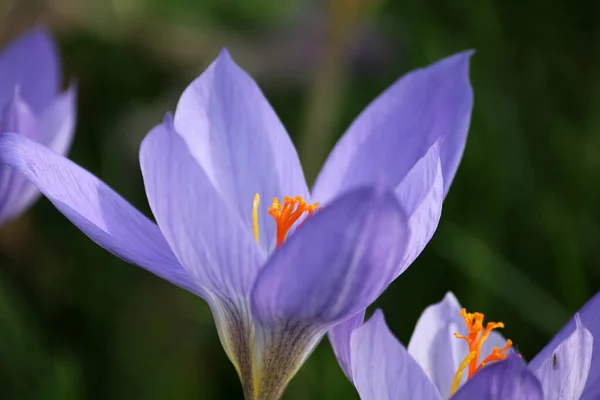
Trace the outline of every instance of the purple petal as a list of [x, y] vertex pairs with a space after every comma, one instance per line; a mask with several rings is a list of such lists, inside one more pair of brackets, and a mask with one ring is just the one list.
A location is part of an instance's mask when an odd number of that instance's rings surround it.
[[374, 301], [387, 286], [399, 261], [404, 255], [409, 232], [405, 215], [393, 193], [377, 188], [360, 188], [342, 196], [309, 219], [273, 256], [263, 268], [257, 278], [252, 296], [254, 313], [260, 320], [275, 322], [285, 320], [301, 321], [324, 325], [335, 324], [356, 314]]
[[[14, 218], [31, 204], [35, 196], [36, 191], [34, 186], [30, 184], [28, 180], [17, 171], [4, 164], [0, 164], [0, 224]], [[0, 117], [0, 133], [5, 132], [17, 132], [24, 136], [38, 141], [40, 137], [40, 130], [34, 115], [28, 106], [21, 98], [17, 92]]]
[[10, 102], [4, 107], [0, 120], [0, 133], [7, 132], [17, 132], [35, 141], [40, 141], [42, 137], [36, 118], [30, 107], [21, 95], [20, 90], [17, 89], [13, 91], [13, 95]]
[[[253, 199], [257, 192], [263, 200], [258, 214], [265, 215], [272, 199], [287, 196], [303, 196], [308, 202], [308, 192], [297, 154], [282, 124], [252, 78], [234, 63], [227, 51], [223, 50], [215, 62], [185, 90], [179, 102], [175, 116], [175, 126], [178, 133], [185, 139], [193, 155], [204, 170], [209, 180], [233, 210], [238, 213], [239, 219], [251, 229]], [[267, 252], [274, 248], [276, 224], [266, 216], [260, 222], [261, 247]]]
[[448, 398], [454, 377], [461, 362], [468, 353], [468, 345], [462, 340], [456, 339], [453, 334], [465, 326], [462, 318], [459, 314], [461, 307], [454, 295], [448, 292], [442, 301], [426, 308], [418, 320], [408, 346], [408, 352], [426, 372], [437, 387], [444, 398]]
[[437, 141], [429, 150], [422, 159], [417, 162], [400, 184], [396, 187], [395, 191], [402, 206], [409, 216], [409, 223], [411, 235], [405, 259], [398, 267], [394, 279], [406, 270], [418, 256], [432, 237], [438, 225], [442, 210], [443, 191], [442, 165], [439, 156], [439, 145]]
[[351, 336], [353, 331], [364, 323], [365, 309], [356, 315], [337, 325], [329, 331], [328, 336], [337, 360], [347, 377], [352, 381], [352, 368], [350, 342]]
[[540, 366], [534, 370], [535, 375], [539, 378], [545, 395], [544, 400], [579, 399], [584, 389], [590, 368], [593, 344], [593, 338], [591, 334], [581, 323], [579, 315], [575, 315], [576, 330], [564, 341], [555, 348], [551, 356], [542, 362]]
[[7, 133], [0, 135], [0, 162], [6, 163], [24, 175], [73, 223], [94, 241], [102, 247], [126, 261], [144, 268], [156, 275], [192, 292], [203, 295], [199, 288], [174, 257], [157, 226], [145, 217], [106, 185], [91, 174], [75, 164], [38, 143], [30, 140], [19, 134]]
[[[576, 322], [574, 317], [560, 331], [529, 364], [530, 369], [534, 371], [539, 369], [540, 367], [547, 359], [551, 358], [554, 351], [559, 345], [570, 337], [576, 329]], [[600, 291], [582, 307], [578, 312], [583, 326], [590, 332], [593, 337], [600, 338]], [[600, 398], [600, 346], [593, 346], [591, 363], [584, 391], [581, 397], [582, 400], [590, 400]]]
[[427, 400], [441, 400], [442, 398], [437, 389], [421, 368], [389, 330], [385, 322], [383, 313], [378, 309], [371, 319], [353, 332], [351, 340], [352, 370], [355, 385], [362, 400], [395, 400], [404, 399]]
[[248, 298], [258, 268], [263, 264], [265, 257], [257, 246], [251, 233], [239, 217], [223, 199], [220, 193], [215, 189], [202, 168], [191, 154], [183, 139], [175, 131], [169, 115], [163, 123], [152, 130], [143, 141], [140, 151], [140, 162], [149, 203], [159, 226], [171, 248], [185, 269], [207, 290], [233, 301], [242, 307]]
[[318, 178], [312, 194], [316, 200], [327, 201], [348, 188], [368, 183], [385, 176], [389, 184], [397, 187], [417, 162], [422, 158], [436, 142], [440, 140], [440, 154], [444, 184], [444, 194], [448, 191], [463, 152], [470, 120], [473, 98], [468, 76], [468, 66], [472, 51], [455, 54], [426, 68], [411, 72], [396, 82], [366, 108], [364, 112], [357, 118], [333, 150]]
[[495, 363], [482, 369], [478, 372], [461, 388], [457, 392], [452, 398], [452, 400], [470, 400], [475, 399], [498, 400], [543, 400], [543, 394], [541, 386], [536, 377], [528, 370], [526, 366], [520, 358], [513, 354], [507, 360]]
[[59, 154], [67, 154], [72, 142], [75, 129], [76, 109], [76, 89], [72, 86], [65, 92], [58, 95], [39, 117], [39, 121], [43, 135], [41, 142], [54, 151]]
[[2, 107], [10, 100], [13, 95], [15, 88], [19, 88], [22, 97], [36, 114], [42, 112], [50, 103], [58, 91], [59, 83], [59, 62], [55, 45], [48, 33], [42, 29], [35, 29], [17, 38], [0, 53], [0, 97], [0, 107]]

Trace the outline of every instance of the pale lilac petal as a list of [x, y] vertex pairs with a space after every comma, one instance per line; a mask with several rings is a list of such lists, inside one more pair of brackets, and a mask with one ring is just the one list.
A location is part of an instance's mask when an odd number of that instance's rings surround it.
[[[32, 200], [31, 192], [35, 193], [35, 187], [29, 183], [29, 181], [17, 171], [5, 164], [0, 164], [0, 224], [12, 219], [28, 207]], [[5, 132], [17, 132], [24, 136], [38, 141], [40, 137], [40, 131], [35, 117], [29, 107], [21, 98], [17, 91], [12, 99], [7, 105], [0, 116], [0, 133]]]
[[545, 395], [544, 400], [562, 400], [579, 399], [584, 389], [591, 363], [593, 343], [593, 339], [592, 335], [582, 324], [579, 315], [575, 314], [576, 329], [568, 338], [556, 347], [550, 357], [543, 361], [539, 367], [533, 371], [540, 381]]
[[[227, 51], [223, 50], [215, 62], [185, 90], [178, 104], [175, 116], [175, 126], [178, 133], [183, 136], [193, 155], [203, 168], [209, 180], [238, 215], [240, 220], [251, 230], [253, 198], [257, 192], [262, 198], [259, 210], [260, 215], [267, 215], [267, 210], [273, 198], [281, 198], [285, 196], [302, 196], [308, 201], [308, 191], [296, 151], [281, 122], [252, 78], [233, 62]], [[262, 249], [271, 251], [275, 245], [275, 223], [268, 217], [259, 220]]]
[[58, 95], [39, 117], [39, 122], [42, 132], [43, 137], [40, 141], [58, 154], [66, 154], [70, 148], [74, 134], [75, 129], [76, 111], [76, 89], [72, 85], [67, 91]]
[[406, 270], [418, 256], [433, 236], [441, 216], [444, 191], [444, 183], [438, 141], [429, 150], [422, 159], [417, 162], [400, 184], [396, 187], [395, 191], [402, 206], [409, 216], [409, 223], [411, 235], [405, 259], [398, 267], [394, 279]]
[[[600, 291], [582, 307], [578, 312], [583, 326], [596, 338], [600, 337]], [[531, 361], [529, 365], [532, 370], [538, 370], [547, 359], [551, 358], [554, 351], [559, 345], [570, 337], [576, 329], [576, 323], [575, 318], [572, 318], [539, 354]], [[584, 391], [580, 400], [594, 400], [600, 398], [600, 346], [595, 345], [593, 349], [591, 363]]]
[[7, 102], [12, 98], [15, 88], [19, 88], [22, 97], [36, 114], [42, 112], [50, 103], [58, 91], [59, 83], [59, 62], [55, 45], [48, 33], [42, 29], [34, 29], [18, 38], [7, 46], [0, 54], [0, 107], [4, 107]]
[[475, 399], [496, 400], [544, 400], [542, 389], [540, 384], [536, 377], [529, 371], [521, 359], [516, 355], [512, 354], [507, 360], [492, 364], [482, 369], [478, 372], [464, 385], [460, 388], [452, 398], [452, 400], [471, 400]]
[[445, 194], [451, 183], [463, 151], [470, 120], [473, 98], [468, 76], [469, 60], [473, 52], [467, 51], [444, 59], [426, 68], [414, 71], [401, 78], [370, 104], [354, 122], [333, 150], [318, 178], [313, 191], [313, 199], [326, 202], [348, 188], [371, 182], [384, 176], [390, 185], [397, 186], [420, 159], [424, 157], [434, 143], [439, 141]]
[[[460, 364], [468, 354], [468, 345], [464, 340], [458, 339], [453, 334], [457, 333], [466, 336], [468, 332], [463, 317], [459, 314], [462, 308], [455, 296], [449, 291], [442, 301], [426, 308], [417, 322], [408, 346], [408, 351], [425, 371], [438, 388], [445, 399], [449, 397], [453, 380]], [[483, 343], [480, 361], [492, 351], [493, 347], [503, 348], [507, 342], [499, 333], [492, 331], [487, 341]], [[467, 379], [463, 376], [462, 384]]]
[[382, 311], [377, 310], [371, 319], [353, 332], [351, 340], [352, 372], [354, 383], [362, 400], [443, 400], [437, 389], [421, 368], [389, 330], [385, 322]]
[[17, 132], [33, 140], [39, 141], [43, 138], [35, 116], [29, 105], [23, 98], [19, 90], [17, 89], [13, 91], [11, 100], [7, 103], [3, 109], [0, 118], [0, 133], [9, 132]]
[[[5, 116], [0, 124], [0, 131], [9, 132], [16, 132], [45, 145], [59, 154], [66, 154], [73, 139], [75, 118], [75, 89], [70, 90], [58, 96], [37, 120], [18, 92], [12, 102], [12, 105], [6, 108], [16, 117]], [[34, 185], [30, 184], [28, 180], [15, 170], [6, 166], [0, 166], [0, 182], [10, 182], [10, 191], [0, 188], [0, 192], [4, 194], [4, 199], [8, 194], [9, 200], [4, 200], [4, 206], [0, 214], [0, 224], [17, 216], [39, 198], [40, 193]], [[10, 178], [3, 176], [10, 174]], [[5, 186], [0, 183], [0, 187]]]
[[465, 342], [454, 337], [453, 333], [465, 330], [464, 320], [459, 314], [461, 307], [454, 295], [448, 292], [442, 301], [426, 308], [418, 320], [408, 345], [408, 352], [424, 370], [437, 387], [444, 398], [449, 398], [452, 383], [460, 363], [468, 353], [468, 347]]
[[[71, 145], [74, 134], [75, 116], [75, 92], [74, 88], [70, 88], [67, 92], [60, 94], [41, 115], [38, 119], [38, 141], [57, 153], [62, 155], [66, 155]], [[40, 193], [34, 185], [28, 184], [24, 189], [21, 195], [22, 201], [22, 210], [27, 208], [38, 199]]]
[[224, 200], [221, 193], [215, 188], [200, 164], [193, 156], [185, 141], [175, 130], [172, 119], [168, 114], [162, 124], [154, 128], [143, 140], [140, 151], [140, 162], [149, 204], [164, 236], [183, 267], [207, 294], [205, 298], [211, 307], [221, 342], [229, 358], [236, 367], [246, 391], [253, 384], [255, 337], [249, 302], [250, 291], [259, 267], [264, 263], [266, 256], [256, 244], [252, 235], [236, 210]]
[[84, 169], [36, 142], [30, 140], [19, 134], [6, 133], [0, 135], [0, 162], [6, 163], [24, 175], [73, 223], [95, 242], [107, 250], [126, 261], [144, 268], [158, 276], [199, 295], [203, 294], [185, 270], [180, 266], [156, 225], [149, 220], [106, 185]]
[[356, 315], [337, 325], [328, 332], [328, 337], [337, 360], [347, 377], [352, 381], [352, 367], [351, 362], [350, 339], [353, 331], [364, 323], [365, 309]]
[[275, 322], [288, 320], [305, 321], [321, 325], [335, 324], [356, 314], [374, 301], [387, 286], [399, 261], [404, 255], [409, 233], [405, 214], [400, 207], [394, 194], [380, 187], [356, 189], [342, 196], [309, 219], [273, 256], [259, 273], [252, 296], [254, 313], [260, 320]]
[[149, 203], [159, 226], [171, 248], [185, 269], [207, 290], [232, 301], [240, 307], [246, 302], [256, 274], [265, 259], [245, 225], [213, 186], [202, 168], [191, 154], [182, 137], [175, 132], [170, 116], [166, 117], [164, 123], [154, 128], [143, 141], [140, 151], [140, 162]]

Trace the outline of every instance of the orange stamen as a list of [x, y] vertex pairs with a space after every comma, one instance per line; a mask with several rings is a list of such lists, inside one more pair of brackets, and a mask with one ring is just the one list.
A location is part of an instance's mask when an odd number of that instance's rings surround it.
[[469, 379], [478, 371], [490, 362], [505, 360], [508, 356], [508, 351], [512, 345], [512, 341], [507, 339], [506, 346], [500, 349], [496, 346], [488, 356], [480, 363], [478, 362], [483, 344], [488, 338], [492, 330], [499, 328], [504, 328], [503, 322], [490, 322], [483, 328], [484, 315], [480, 313], [469, 313], [463, 308], [460, 313], [464, 320], [468, 331], [466, 336], [455, 333], [455, 337], [466, 341], [469, 347], [469, 353], [458, 370], [451, 389], [451, 396], [457, 389], [464, 369], [468, 366], [468, 377]]
[[284, 242], [289, 231], [295, 222], [296, 223], [305, 212], [307, 213], [307, 218], [311, 217], [318, 208], [318, 202], [311, 205], [307, 204], [302, 198], [301, 196], [293, 197], [285, 196], [283, 206], [279, 202], [277, 198], [274, 198], [271, 206], [268, 210], [268, 214], [274, 218], [277, 225], [276, 236], [276, 248], [279, 249]]

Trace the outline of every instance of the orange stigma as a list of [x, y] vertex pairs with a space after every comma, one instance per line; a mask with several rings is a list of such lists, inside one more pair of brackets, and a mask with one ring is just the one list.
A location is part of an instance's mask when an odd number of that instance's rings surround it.
[[277, 225], [276, 236], [276, 248], [279, 249], [283, 244], [289, 231], [295, 222], [296, 223], [305, 212], [307, 213], [307, 218], [313, 215], [315, 211], [317, 211], [319, 203], [318, 202], [310, 205], [305, 202], [301, 196], [293, 197], [284, 196], [283, 207], [275, 197], [271, 206], [268, 210], [268, 214], [274, 218]]
[[493, 348], [492, 352], [479, 363], [480, 354], [483, 344], [488, 338], [491, 331], [497, 328], [504, 328], [503, 322], [488, 322], [484, 329], [483, 324], [484, 314], [478, 313], [469, 313], [463, 308], [460, 313], [464, 320], [468, 330], [467, 337], [454, 332], [455, 337], [466, 341], [469, 347], [469, 353], [462, 362], [457, 372], [453, 382], [450, 395], [454, 394], [458, 388], [464, 369], [468, 368], [468, 379], [472, 378], [474, 374], [490, 362], [505, 360], [508, 356], [508, 351], [512, 345], [512, 341], [507, 338], [506, 345], [500, 350], [497, 346]]

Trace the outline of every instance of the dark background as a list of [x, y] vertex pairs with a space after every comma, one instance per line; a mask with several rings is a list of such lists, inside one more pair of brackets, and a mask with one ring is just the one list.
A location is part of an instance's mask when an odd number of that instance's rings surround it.
[[[183, 88], [213, 60], [222, 46], [227, 46], [235, 60], [257, 80], [298, 146], [309, 180], [313, 179], [328, 151], [359, 111], [399, 76], [463, 49], [476, 48], [471, 71], [475, 105], [466, 151], [434, 239], [412, 267], [397, 280], [378, 302], [395, 334], [406, 344], [418, 317], [426, 306], [439, 300], [450, 289], [469, 310], [484, 312], [488, 318], [505, 322], [504, 334], [512, 339], [527, 360], [534, 356], [563, 324], [600, 286], [600, 195], [600, 2], [545, 0], [512, 1], [498, 0], [333, 0], [329, 1], [213, 0], [0, 0], [0, 43], [5, 43], [36, 24], [46, 25], [57, 38], [64, 63], [65, 81], [76, 80], [79, 89], [77, 134], [69, 157], [100, 177], [148, 215], [136, 153], [142, 137], [173, 108]], [[237, 376], [221, 347], [207, 305], [200, 299], [114, 257], [92, 243], [43, 199], [24, 215], [0, 230], [0, 397], [4, 399], [210, 399], [242, 398]], [[322, 343], [290, 384], [285, 399], [358, 398], [337, 365], [327, 340]]]

